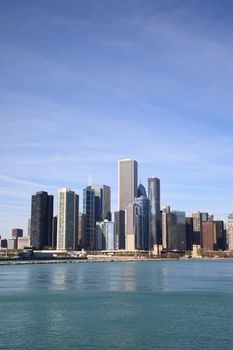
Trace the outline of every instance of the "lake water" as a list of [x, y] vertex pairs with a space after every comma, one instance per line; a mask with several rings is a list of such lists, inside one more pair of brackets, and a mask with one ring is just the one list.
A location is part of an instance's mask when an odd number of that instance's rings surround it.
[[160, 349], [233, 349], [233, 261], [153, 261], [149, 262], [50, 264], [46, 265], [0, 266], [0, 349], [10, 350], [19, 349], [29, 350], [50, 349]]

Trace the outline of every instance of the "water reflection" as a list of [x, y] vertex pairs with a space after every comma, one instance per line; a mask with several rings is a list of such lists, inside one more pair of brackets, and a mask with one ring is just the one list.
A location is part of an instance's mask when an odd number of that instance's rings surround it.
[[13, 266], [0, 270], [0, 282], [1, 292], [7, 291], [12, 293], [29, 290], [31, 291], [44, 290], [66, 291], [70, 293], [75, 293], [83, 291], [93, 292], [98, 291], [134, 292], [138, 291], [159, 292], [180, 291], [205, 290], [211, 291], [213, 287], [218, 290], [224, 290], [226, 285], [233, 287], [233, 262], [192, 262], [156, 261], [154, 262], [137, 262], [115, 263], [85, 263], [46, 265]]

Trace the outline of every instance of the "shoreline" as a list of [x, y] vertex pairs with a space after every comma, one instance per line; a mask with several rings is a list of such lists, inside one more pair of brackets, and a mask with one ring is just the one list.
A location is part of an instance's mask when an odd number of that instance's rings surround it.
[[108, 258], [100, 258], [78, 259], [72, 258], [50, 259], [27, 259], [23, 260], [7, 259], [0, 259], [0, 266], [5, 266], [24, 265], [47, 264], [60, 264], [69, 263], [73, 264], [78, 263], [96, 263], [109, 262], [113, 263], [122, 262], [137, 262], [160, 261], [233, 261], [233, 258], [191, 258], [187, 259], [181, 258], [143, 258], [141, 259], [129, 257], [110, 257]]

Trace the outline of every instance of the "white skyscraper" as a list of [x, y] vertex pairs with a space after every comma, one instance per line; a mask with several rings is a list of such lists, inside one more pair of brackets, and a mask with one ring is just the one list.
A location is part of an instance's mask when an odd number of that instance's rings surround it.
[[68, 188], [63, 188], [58, 190], [57, 227], [57, 249], [77, 249], [78, 241], [78, 231], [79, 209], [79, 197], [75, 193]]
[[119, 201], [118, 205], [118, 209], [121, 210], [125, 210], [129, 204], [133, 203], [137, 195], [138, 175], [137, 167], [137, 163], [135, 160], [131, 159], [123, 159], [118, 161], [118, 201]]

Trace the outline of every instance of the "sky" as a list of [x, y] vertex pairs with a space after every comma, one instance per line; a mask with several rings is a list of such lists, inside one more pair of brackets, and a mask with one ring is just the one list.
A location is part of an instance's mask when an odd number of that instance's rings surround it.
[[233, 41], [233, 2], [229, 0], [39, 0], [1, 0], [0, 6], [0, 236], [5, 237], [10, 236], [12, 227], [21, 227], [27, 234], [27, 221], [30, 216], [32, 194], [43, 190], [56, 196], [58, 188], [69, 187], [82, 196], [82, 189], [91, 183], [110, 185], [112, 190], [112, 210], [117, 209], [117, 160], [127, 157], [137, 160], [139, 165], [139, 179], [147, 188], [147, 178], [151, 176], [159, 177], [161, 181], [161, 205], [171, 205], [171, 209], [186, 211], [187, 215], [197, 210], [213, 213], [216, 219], [226, 219], [228, 213], [233, 212], [233, 146], [232, 142], [233, 124]]

